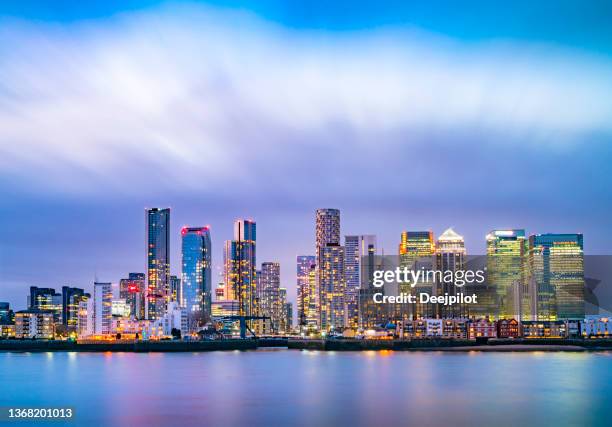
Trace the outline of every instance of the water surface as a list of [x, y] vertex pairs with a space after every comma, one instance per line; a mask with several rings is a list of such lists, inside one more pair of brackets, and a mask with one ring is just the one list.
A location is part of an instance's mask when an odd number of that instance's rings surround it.
[[[76, 418], [69, 425], [172, 426], [192, 425], [209, 426], [387, 426], [391, 425], [446, 426], [567, 426], [610, 425], [612, 402], [612, 353], [532, 353], [354, 352], [328, 352], [263, 349], [258, 351], [194, 353], [0, 353], [0, 406], [47, 406], [75, 408]], [[13, 421], [10, 425], [25, 425]]]

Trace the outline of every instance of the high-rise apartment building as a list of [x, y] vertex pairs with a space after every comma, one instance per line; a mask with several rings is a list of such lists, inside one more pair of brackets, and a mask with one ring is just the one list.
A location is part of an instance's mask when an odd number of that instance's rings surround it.
[[277, 262], [263, 262], [261, 268], [261, 275], [257, 278], [260, 284], [261, 292], [259, 310], [261, 315], [270, 317], [271, 330], [266, 332], [273, 333], [280, 333], [282, 329], [283, 306], [282, 308], [280, 281], [280, 264]]
[[368, 283], [374, 272], [367, 266], [371, 265], [371, 256], [376, 255], [376, 235], [349, 235], [345, 237], [345, 270], [346, 290], [345, 294], [346, 312], [346, 326], [357, 330], [359, 322], [359, 290], [362, 283]]
[[319, 330], [319, 314], [320, 310], [319, 303], [319, 295], [316, 284], [316, 256], [308, 255], [297, 256], [297, 325], [305, 332], [309, 331], [313, 332]]
[[[234, 240], [226, 241], [224, 249], [224, 264], [225, 300], [237, 300], [239, 308], [240, 315], [253, 316], [258, 313], [257, 304], [256, 261], [256, 223], [251, 220], [240, 219], [235, 221], [234, 226]], [[252, 326], [253, 322], [247, 322]]]
[[182, 272], [180, 289], [177, 293], [180, 298], [180, 305], [187, 310], [190, 326], [192, 326], [193, 321], [204, 323], [210, 319], [212, 282], [212, 267], [211, 260], [212, 252], [210, 232], [209, 227], [185, 227], [181, 230], [182, 240]]
[[346, 290], [345, 271], [345, 248], [340, 245], [340, 211], [336, 209], [317, 209], [316, 214], [316, 253], [317, 285], [320, 297], [320, 327], [322, 332], [336, 331], [340, 332], [345, 328], [346, 312], [345, 294]]
[[146, 308], [145, 315], [147, 319], [154, 320], [161, 318], [164, 314], [167, 302], [171, 299], [170, 282], [170, 209], [151, 208], [146, 210], [146, 234], [147, 256], [147, 277], [146, 300]]
[[113, 297], [112, 290], [112, 284], [105, 282], [94, 282], [94, 295], [93, 299], [94, 303], [93, 310], [93, 332], [97, 335], [106, 335], [111, 333], [112, 307], [112, 301]]

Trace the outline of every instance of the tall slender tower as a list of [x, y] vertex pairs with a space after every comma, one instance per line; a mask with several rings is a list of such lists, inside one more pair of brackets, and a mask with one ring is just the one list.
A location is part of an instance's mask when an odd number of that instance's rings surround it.
[[[227, 299], [237, 300], [240, 314], [247, 316], [257, 315], [257, 294], [256, 271], [256, 224], [253, 220], [237, 219], [234, 224], [234, 240], [226, 241], [224, 251], [224, 276]], [[252, 321], [248, 323], [252, 326]]]
[[164, 315], [167, 303], [170, 297], [170, 209], [151, 208], [146, 210], [146, 234], [147, 256], [147, 278], [146, 301], [146, 309], [145, 318], [155, 320], [160, 318]]
[[369, 277], [368, 270], [368, 264], [369, 256], [376, 254], [376, 235], [347, 235], [345, 238], [345, 269], [346, 291], [345, 295], [347, 326], [353, 329], [357, 329], [359, 322], [359, 291], [363, 279], [367, 285]]
[[319, 296], [316, 292], [316, 286], [314, 278], [314, 274], [316, 266], [316, 257], [311, 255], [297, 256], [297, 299], [298, 313], [297, 324], [303, 331], [314, 331], [318, 330], [319, 318]]
[[282, 331], [282, 321], [283, 311], [280, 292], [280, 264], [277, 262], [263, 262], [261, 269], [261, 276], [257, 279], [260, 283], [261, 288], [260, 311], [264, 316], [270, 316], [271, 332], [278, 333]]
[[[453, 230], [452, 228], [448, 228], [438, 237], [436, 247], [436, 264], [437, 270], [444, 272], [451, 271], [454, 277], [456, 271], [464, 269], [466, 253], [464, 238]], [[440, 318], [465, 318], [468, 316], [466, 304], [454, 304], [452, 305], [438, 305]], [[438, 283], [438, 293], [441, 295], [447, 294], [452, 296], [462, 293], [461, 288], [457, 287], [455, 283], [451, 282], [447, 283]]]
[[320, 326], [322, 332], [335, 331], [342, 331], [345, 326], [345, 316], [346, 312], [345, 295], [346, 287], [344, 266], [345, 258], [345, 248], [340, 245], [340, 211], [336, 209], [317, 209], [316, 214], [316, 247], [317, 269], [317, 284], [320, 297]]
[[190, 322], [190, 327], [196, 326], [197, 323], [204, 323], [210, 319], [212, 279], [211, 253], [212, 254], [210, 231], [208, 226], [203, 227], [183, 227], [181, 231], [182, 241], [182, 271], [180, 293], [180, 306], [186, 308]]

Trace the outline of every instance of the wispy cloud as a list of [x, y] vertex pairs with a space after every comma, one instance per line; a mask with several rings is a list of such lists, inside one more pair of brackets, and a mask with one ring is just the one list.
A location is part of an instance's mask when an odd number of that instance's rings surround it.
[[[367, 32], [339, 33], [290, 30], [259, 20], [255, 17], [200, 7], [191, 7], [124, 14], [108, 19], [61, 25], [14, 21], [4, 21], [0, 33], [0, 177], [54, 191], [83, 193], [95, 186], [131, 192], [177, 189], [208, 191], [222, 184], [254, 185], [259, 179], [282, 186], [297, 168], [308, 175], [301, 163], [313, 158], [341, 173], [359, 163], [390, 180], [394, 177], [387, 166], [371, 160], [380, 153], [411, 161], [411, 152], [427, 153], [426, 145], [450, 147], [468, 156], [489, 145], [519, 147], [529, 150], [555, 149], [588, 143], [596, 135], [612, 136], [612, 59], [556, 46], [500, 41], [465, 43], [412, 29], [390, 28]], [[324, 187], [339, 190], [351, 182], [329, 180]]]

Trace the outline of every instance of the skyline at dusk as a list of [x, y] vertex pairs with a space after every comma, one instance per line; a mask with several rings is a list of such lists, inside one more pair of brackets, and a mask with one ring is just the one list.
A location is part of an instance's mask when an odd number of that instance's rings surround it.
[[[0, 7], [0, 231], [0, 299], [23, 309], [28, 286], [77, 286], [89, 289], [94, 279], [117, 282], [129, 272], [146, 271], [144, 207], [171, 207], [171, 271], [180, 274], [180, 227], [211, 225], [213, 285], [220, 281], [223, 242], [230, 239], [235, 218], [254, 218], [258, 226], [257, 262], [278, 261], [290, 302], [295, 300], [295, 256], [314, 254], [316, 208], [339, 208], [342, 213], [342, 235], [375, 233], [384, 252], [395, 255], [402, 230], [432, 230], [436, 236], [451, 226], [465, 238], [468, 254], [484, 254], [486, 234], [492, 229], [523, 228], [529, 233], [583, 233], [585, 254], [611, 254], [612, 171], [612, 30], [604, 18], [610, 7], [603, 2], [581, 9], [569, 2], [520, 3], [502, 19], [482, 2], [471, 3], [483, 11], [462, 28], [447, 14], [407, 7], [316, 3], [309, 11], [277, 2], [235, 2], [189, 3], [100, 2], [50, 11], [41, 3], [10, 2]], [[556, 14], [546, 14], [555, 4]]]

